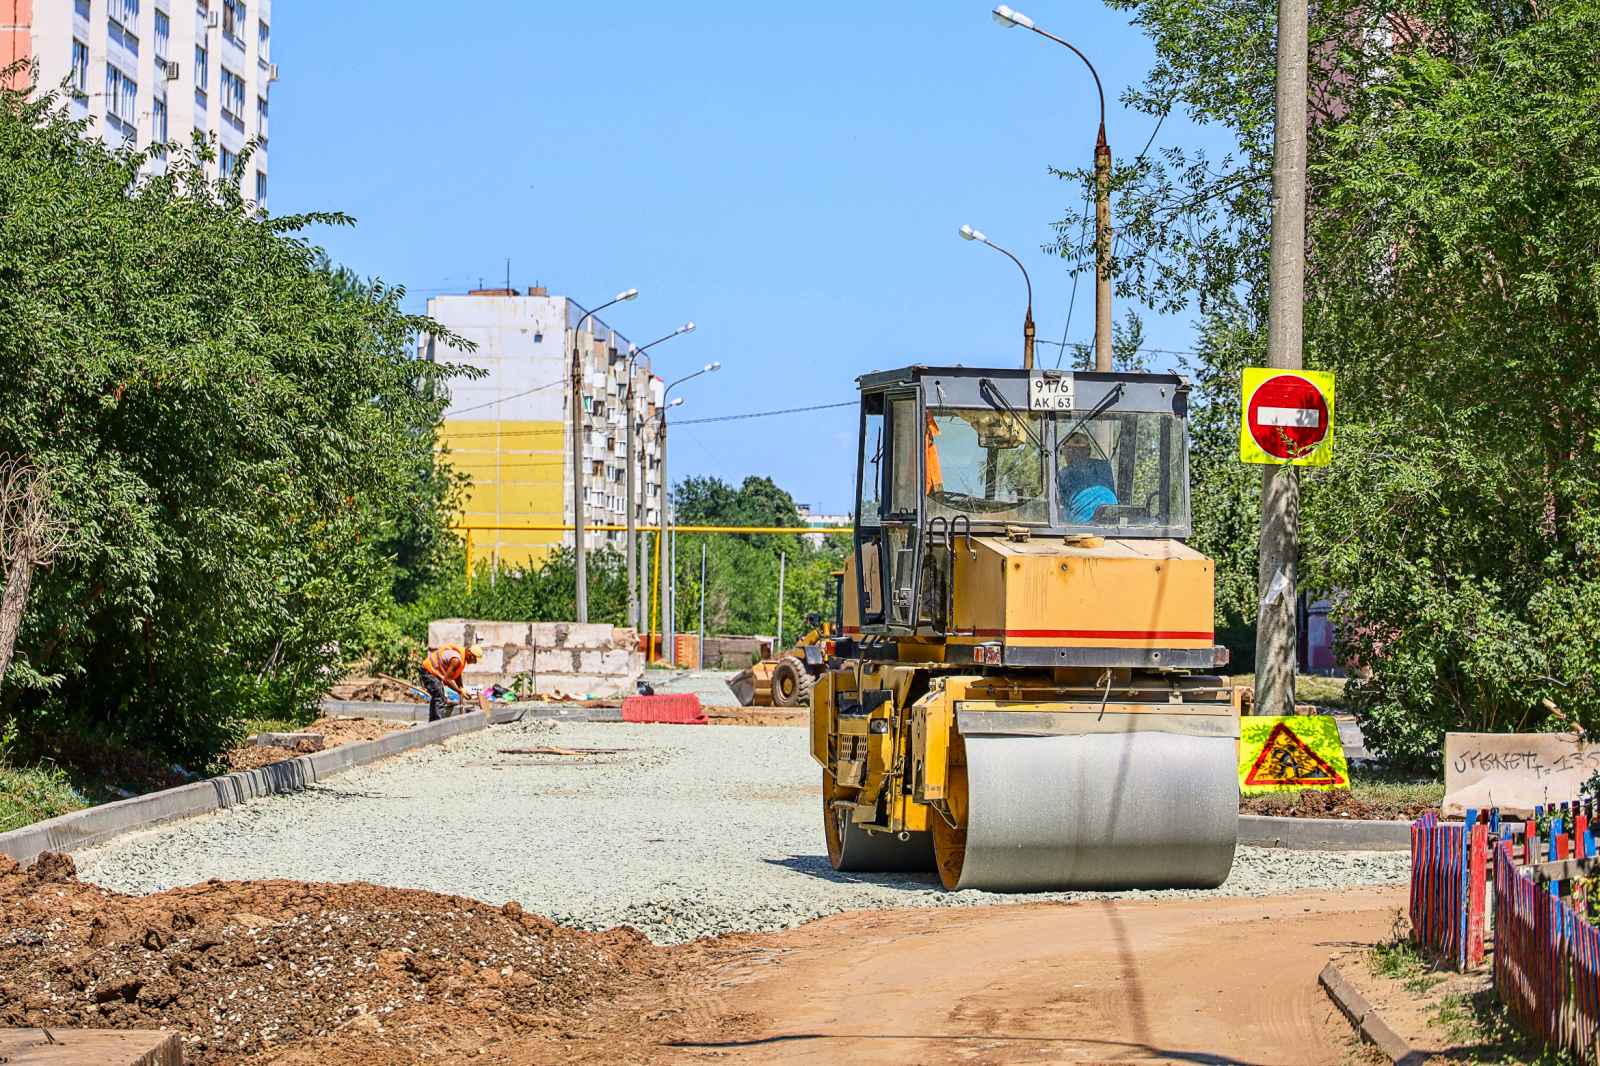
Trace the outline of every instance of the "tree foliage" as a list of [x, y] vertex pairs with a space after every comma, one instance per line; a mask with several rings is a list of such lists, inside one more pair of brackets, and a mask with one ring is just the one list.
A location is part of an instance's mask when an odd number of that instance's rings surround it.
[[[1367, 738], [1402, 760], [1432, 758], [1448, 728], [1522, 729], [1600, 721], [1600, 575], [1596, 571], [1600, 302], [1600, 98], [1591, 55], [1600, 13], [1595, 0], [1502, 3], [1498, 0], [1338, 0], [1313, 8], [1306, 365], [1338, 372], [1340, 416], [1334, 466], [1305, 478], [1303, 584], [1336, 596], [1335, 619], [1346, 649], [1369, 675], [1355, 689], [1368, 714]], [[1276, 7], [1265, 0], [1108, 0], [1147, 31], [1159, 55], [1150, 77], [1126, 99], [1155, 118], [1172, 108], [1233, 134], [1237, 150], [1220, 157], [1162, 149], [1118, 167], [1119, 291], [1169, 311], [1192, 306], [1201, 313], [1193, 467], [1196, 540], [1219, 559], [1219, 624], [1253, 607], [1255, 479], [1232, 460], [1238, 367], [1263, 361]], [[1061, 247], [1084, 270], [1081, 246]]]
[[[439, 326], [400, 311], [401, 292], [377, 284], [352, 289], [300, 234], [307, 226], [348, 222], [338, 214], [268, 218], [242, 197], [233, 176], [209, 182], [201, 165], [211, 147], [111, 151], [64, 116], [55, 96], [0, 92], [0, 449], [51, 471], [53, 499], [75, 534], [50, 570], [39, 575], [0, 698], [0, 713], [24, 730], [68, 727], [203, 762], [243, 717], [291, 712], [312, 702], [396, 586], [395, 555], [440, 497], [433, 456], [443, 377], [453, 369], [413, 359], [412, 336]], [[141, 178], [143, 165], [165, 155], [163, 173]]]

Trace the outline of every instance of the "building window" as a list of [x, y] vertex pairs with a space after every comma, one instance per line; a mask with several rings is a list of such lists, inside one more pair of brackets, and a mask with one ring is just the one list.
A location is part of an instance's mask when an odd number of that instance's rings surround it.
[[220, 169], [223, 177], [232, 180], [238, 162], [238, 155], [223, 146], [220, 151]]
[[111, 18], [126, 24], [132, 24], [137, 22], [140, 12], [140, 0], [109, 0], [108, 9]]
[[268, 142], [268, 102], [266, 96], [258, 96], [257, 105], [257, 135], [261, 144], [264, 148]]
[[270, 28], [268, 23], [264, 20], [258, 20], [258, 50], [263, 57], [266, 55], [270, 40]]
[[197, 90], [203, 93], [209, 88], [209, 74], [208, 51], [205, 46], [197, 44], [195, 48], [195, 82]]
[[118, 68], [108, 63], [106, 67], [106, 93], [108, 114], [126, 124], [133, 125], [136, 115], [137, 83]]
[[256, 188], [256, 199], [258, 203], [265, 203], [267, 196], [267, 175], [263, 172], [257, 171], [255, 176]]
[[156, 10], [154, 17], [155, 51], [158, 64], [164, 64], [169, 53], [170, 35], [170, 20], [166, 13]]
[[90, 19], [90, 5], [89, 0], [75, 0], [75, 9], [78, 16], [86, 20]]
[[88, 79], [89, 55], [88, 45], [75, 38], [72, 42], [72, 53], [71, 84], [74, 94], [81, 97], [87, 97]]
[[224, 5], [222, 21], [222, 30], [225, 37], [242, 48], [244, 44], [242, 33], [246, 24], [246, 7], [243, 0], [224, 0]]
[[139, 48], [139, 39], [133, 32], [129, 30], [118, 20], [113, 18], [108, 21], [108, 38], [110, 42], [119, 44], [132, 54], [137, 55]]
[[242, 115], [245, 97], [244, 81], [242, 77], [222, 66], [221, 75], [222, 96], [221, 105], [223, 118], [242, 131], [243, 124]]
[[[169, 141], [168, 112], [167, 100], [163, 97], [155, 99], [152, 112], [152, 138], [156, 145], [163, 146]], [[160, 155], [165, 155], [164, 147], [160, 149]]]

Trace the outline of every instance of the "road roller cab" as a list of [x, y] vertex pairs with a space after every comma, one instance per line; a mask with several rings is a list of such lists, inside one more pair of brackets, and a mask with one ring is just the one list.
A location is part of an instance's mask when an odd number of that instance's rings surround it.
[[823, 809], [830, 859], [840, 870], [938, 869], [947, 886], [1016, 889], [1217, 884], [1227, 876], [1236, 834], [1237, 699], [1226, 680], [1206, 673], [1226, 661], [1213, 639], [1213, 565], [1188, 545], [1187, 383], [1176, 375], [1077, 373], [955, 367], [912, 367], [862, 377], [854, 558], [846, 566], [842, 638], [813, 692], [811, 750], [823, 767]]

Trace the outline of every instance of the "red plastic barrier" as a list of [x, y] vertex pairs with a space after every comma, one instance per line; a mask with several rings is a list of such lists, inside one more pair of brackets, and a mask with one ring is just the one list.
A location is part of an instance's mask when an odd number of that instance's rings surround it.
[[622, 705], [622, 717], [625, 722], [640, 723], [690, 724], [703, 725], [709, 722], [701, 707], [699, 697], [692, 693], [629, 697], [625, 698]]

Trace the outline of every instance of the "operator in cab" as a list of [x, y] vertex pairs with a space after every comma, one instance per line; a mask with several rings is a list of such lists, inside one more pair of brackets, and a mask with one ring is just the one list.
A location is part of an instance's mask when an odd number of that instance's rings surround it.
[[1088, 431], [1078, 428], [1059, 444], [1057, 455], [1057, 476], [1059, 504], [1062, 524], [1079, 525], [1091, 524], [1102, 507], [1118, 505], [1110, 461], [1097, 454], [1097, 449]]

